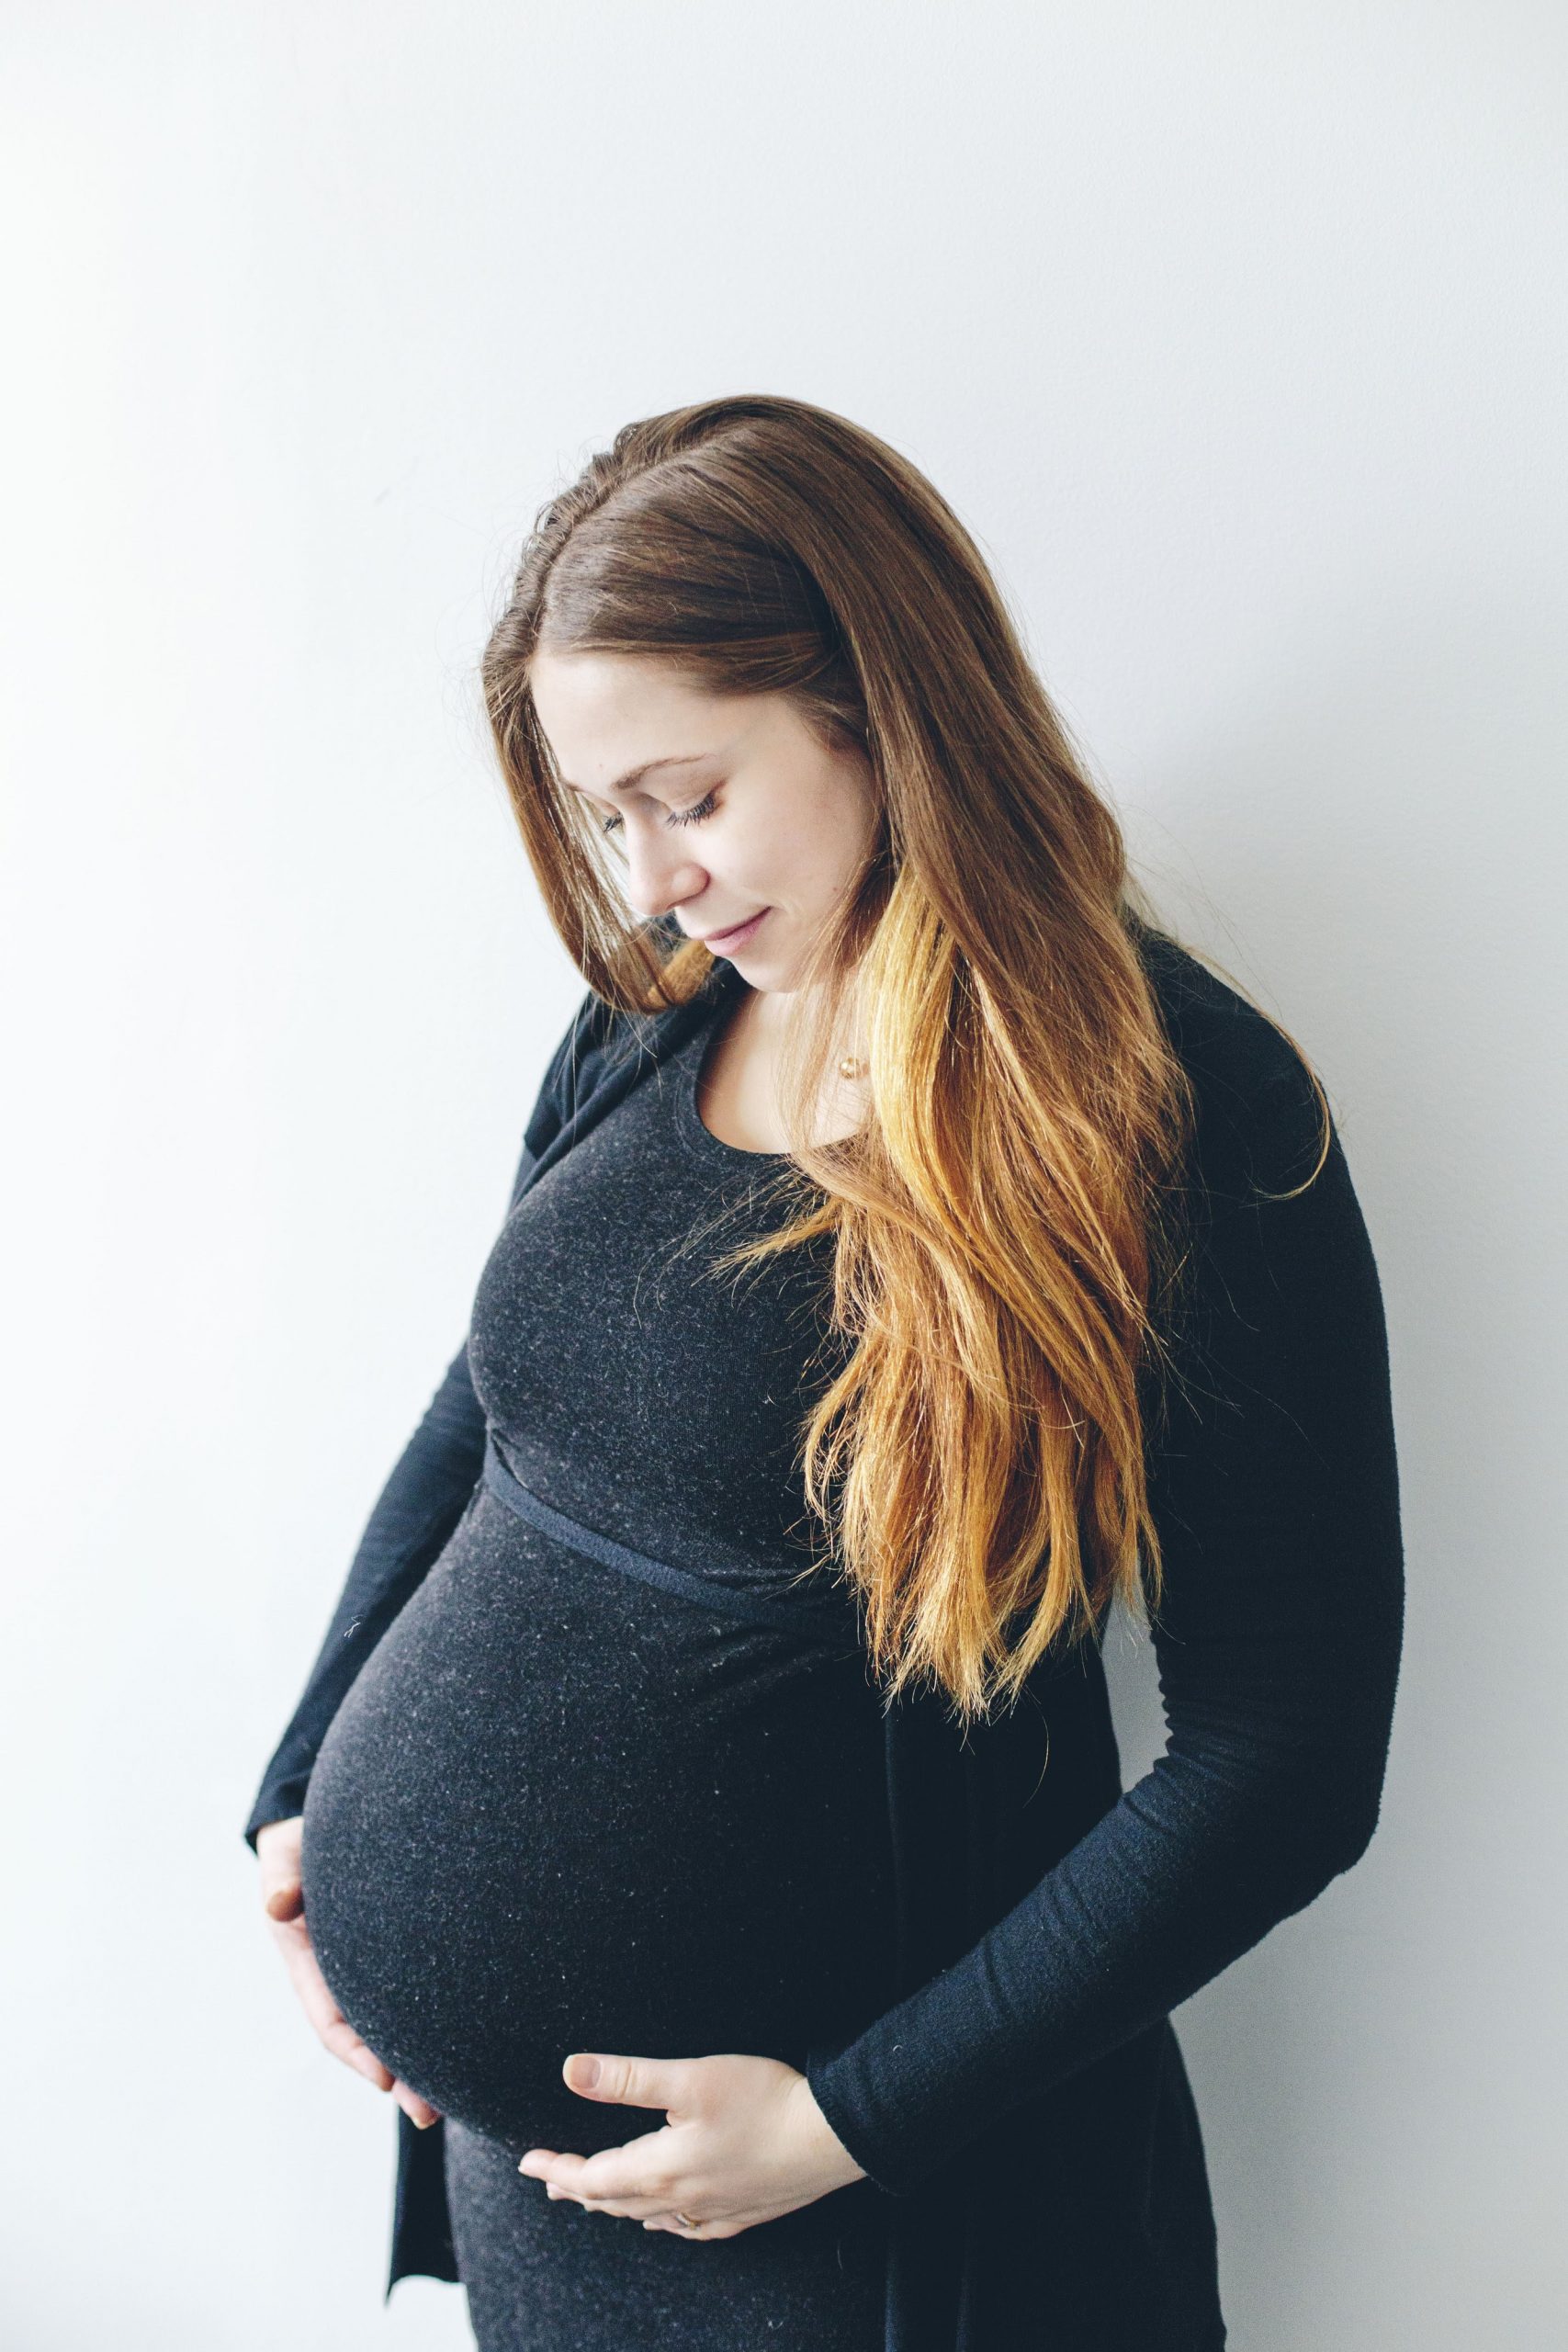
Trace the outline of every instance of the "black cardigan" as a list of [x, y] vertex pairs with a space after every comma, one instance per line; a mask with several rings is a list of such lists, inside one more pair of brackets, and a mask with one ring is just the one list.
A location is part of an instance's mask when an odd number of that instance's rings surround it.
[[[1100, 1659], [1092, 1646], [1046, 1662], [1012, 1713], [960, 1737], [935, 1700], [902, 1700], [886, 1716], [887, 1789], [901, 1918], [899, 1977], [882, 2016], [850, 2019], [811, 2051], [806, 2069], [823, 2113], [892, 2206], [887, 2352], [1003, 2352], [1035, 2335], [1065, 2352], [1179, 2352], [1223, 2344], [1202, 2145], [1168, 2015], [1363, 1854], [1379, 1815], [1403, 1633], [1403, 1564], [1386, 1338], [1376, 1266], [1336, 1130], [1326, 1162], [1304, 1193], [1280, 1204], [1258, 1197], [1302, 1182], [1316, 1163], [1318, 1109], [1299, 1059], [1262, 1015], [1171, 941], [1137, 932], [1168, 1032], [1194, 1084], [1199, 1118], [1189, 1188], [1197, 1269], [1168, 1416], [1146, 1439], [1151, 1496], [1165, 1556], [1166, 1593], [1153, 1633], [1168, 1730], [1168, 1749], [1134, 1788], [1119, 1794]], [[451, 1536], [480, 1473], [486, 1430], [460, 1348], [375, 1506], [305, 1690], [265, 1774], [244, 1834], [300, 1811], [315, 1752], [357, 1671]], [[693, 1005], [646, 1018], [619, 1014], [589, 991], [554, 1053], [528, 1124], [512, 1204], [741, 979], [721, 962]], [[401, 2116], [390, 2284], [412, 2272], [455, 2278], [438, 2124], [422, 2134]], [[1048, 1732], [1062, 1761], [1043, 1770]]]

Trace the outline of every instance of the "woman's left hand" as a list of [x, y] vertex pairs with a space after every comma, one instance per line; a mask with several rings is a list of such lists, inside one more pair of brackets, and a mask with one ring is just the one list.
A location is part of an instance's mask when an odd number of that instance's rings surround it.
[[589, 2210], [640, 2220], [645, 2227], [704, 2240], [727, 2238], [784, 2214], [865, 2176], [824, 2119], [804, 2074], [771, 2058], [736, 2054], [671, 2060], [575, 2052], [562, 2067], [567, 2086], [581, 2096], [606, 2103], [662, 2109], [668, 2119], [663, 2128], [586, 2157], [543, 2149], [529, 2150], [517, 2169], [546, 2182], [552, 2197], [570, 2199]]

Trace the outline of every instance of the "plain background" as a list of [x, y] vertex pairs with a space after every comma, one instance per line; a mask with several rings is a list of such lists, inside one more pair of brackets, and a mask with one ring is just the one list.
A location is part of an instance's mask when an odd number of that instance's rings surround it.
[[[50, 6], [6, 12], [4, 695], [9, 1400], [4, 2337], [18, 2352], [354, 2352], [468, 2343], [458, 2291], [415, 2280], [381, 2306], [394, 2124], [389, 2104], [317, 2052], [265, 1939], [240, 1826], [378, 1488], [461, 1336], [541, 1072], [581, 987], [543, 917], [495, 775], [474, 681], [479, 649], [536, 507], [627, 418], [731, 390], [788, 391], [867, 424], [921, 465], [978, 536], [1169, 920], [1292, 1028], [1326, 1079], [1384, 1277], [1411, 1571], [1408, 1646], [1382, 1829], [1364, 1862], [1182, 2013], [1219, 2202], [1224, 2295], [1237, 2352], [1543, 2352], [1564, 2342], [1562, 1544], [1563, 468], [1564, 19], [1542, 0], [939, 6], [489, 5]], [[1144, 1661], [1117, 1643], [1129, 1771], [1158, 1739]]]

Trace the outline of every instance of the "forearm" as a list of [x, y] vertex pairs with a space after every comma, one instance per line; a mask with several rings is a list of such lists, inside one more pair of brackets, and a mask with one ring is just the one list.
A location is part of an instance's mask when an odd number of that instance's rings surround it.
[[372, 1510], [305, 1690], [265, 1771], [244, 1833], [254, 1848], [255, 1833], [265, 1822], [299, 1814], [321, 1741], [360, 1668], [445, 1546], [468, 1504], [481, 1467], [486, 1423], [468, 1374], [466, 1345], [454, 1359]]
[[1371, 1605], [1351, 1641], [1292, 1661], [1288, 1683], [1270, 1692], [1268, 1668], [1254, 1661], [1248, 1708], [1204, 1708], [1194, 1694], [1166, 1755], [967, 1954], [873, 2023], [837, 2055], [807, 2067], [818, 2107], [852, 2157], [886, 2189], [904, 2195], [1004, 2117], [1166, 2017], [1358, 1860], [1377, 1824], [1399, 1654], [1399, 1536], [1395, 1524], [1364, 1531]]
[[1403, 1556], [1386, 1336], [1376, 1266], [1337, 1136], [1314, 1182], [1291, 1193], [1315, 1161], [1316, 1107], [1291, 1072], [1286, 1082], [1235, 1090], [1235, 1125], [1211, 1120], [1204, 1215], [1194, 1232], [1194, 1288], [1168, 1418], [1149, 1433], [1149, 1495], [1166, 1575], [1153, 1629], [1168, 1733], [1168, 1753], [972, 1949], [807, 2074], [827, 2120], [869, 2175], [898, 2192], [919, 2185], [953, 2149], [1167, 2015], [1356, 1861], [1375, 1827], [1390, 1736], [1403, 1626]]

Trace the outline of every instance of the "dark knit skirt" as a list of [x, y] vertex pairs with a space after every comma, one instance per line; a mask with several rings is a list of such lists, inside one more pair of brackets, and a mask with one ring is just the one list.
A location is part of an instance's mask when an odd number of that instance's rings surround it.
[[750, 2352], [771, 2344], [792, 2352], [883, 2352], [886, 2199], [867, 2182], [859, 2182], [733, 2238], [704, 2242], [644, 2229], [639, 2220], [587, 2211], [569, 2199], [549, 2200], [544, 2183], [519, 2175], [510, 2148], [449, 2121], [446, 2128], [447, 2187], [457, 2262], [479, 2352]]

